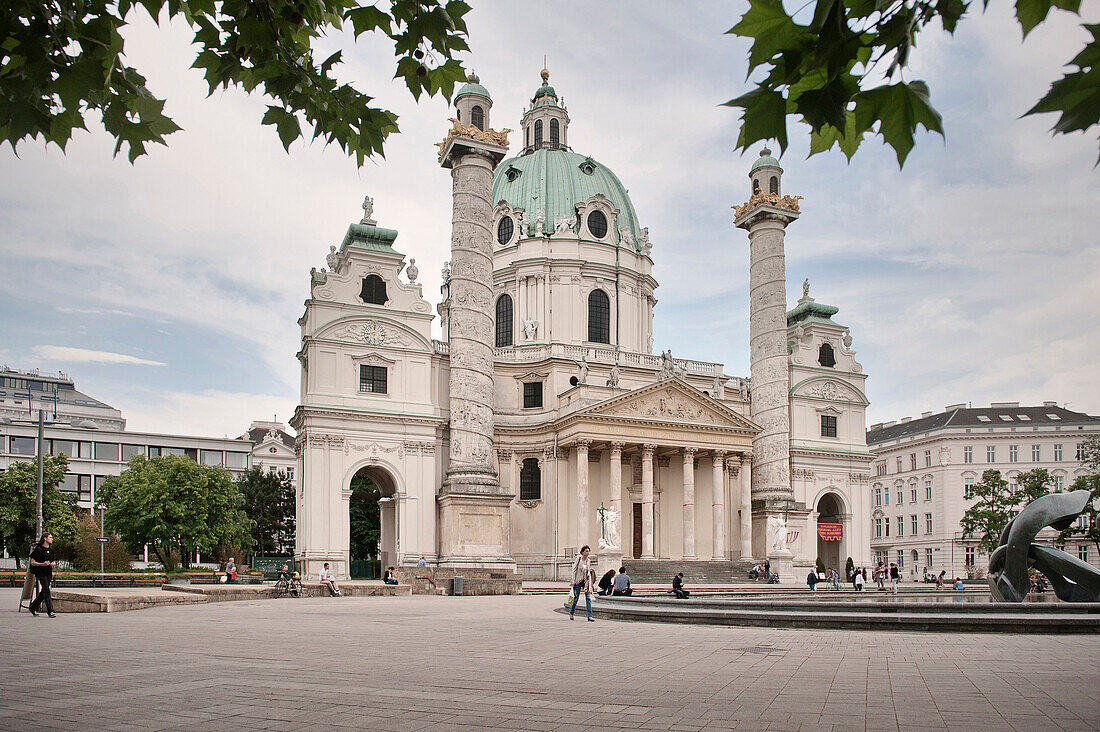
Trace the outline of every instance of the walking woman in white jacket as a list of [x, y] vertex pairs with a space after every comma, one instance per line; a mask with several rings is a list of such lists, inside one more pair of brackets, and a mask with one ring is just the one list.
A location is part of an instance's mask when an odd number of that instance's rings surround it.
[[585, 594], [587, 616], [588, 622], [594, 622], [592, 615], [591, 595], [595, 581], [595, 573], [589, 562], [590, 546], [584, 545], [575, 559], [572, 570], [572, 587], [574, 596], [570, 610], [569, 620], [573, 620], [576, 607], [581, 591]]

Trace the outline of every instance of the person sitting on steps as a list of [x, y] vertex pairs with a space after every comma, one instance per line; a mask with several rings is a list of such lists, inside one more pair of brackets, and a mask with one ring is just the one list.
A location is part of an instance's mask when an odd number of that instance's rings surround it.
[[395, 585], [399, 584], [398, 580], [395, 574], [394, 567], [387, 567], [383, 580], [385, 584], [390, 585]]
[[336, 582], [336, 577], [331, 571], [329, 563], [325, 562], [320, 575], [320, 583], [329, 590], [330, 596], [337, 597], [341, 597], [341, 592]]
[[683, 573], [681, 572], [673, 577], [672, 584], [673, 589], [672, 590], [673, 594], [679, 599], [688, 599], [691, 593], [684, 588], [683, 579]]

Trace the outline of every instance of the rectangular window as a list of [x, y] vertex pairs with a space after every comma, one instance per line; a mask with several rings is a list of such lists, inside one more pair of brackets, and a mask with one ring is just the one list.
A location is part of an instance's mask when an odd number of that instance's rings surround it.
[[288, 479], [293, 480], [294, 478], [294, 468], [292, 467], [287, 467], [286, 470], [286, 474]]
[[927, 477], [924, 482], [925, 494], [925, 500], [928, 501], [932, 500], [933, 496], [933, 480], [931, 477]]
[[968, 500], [972, 498], [973, 494], [973, 487], [975, 480], [973, 477], [964, 477], [964, 498]]
[[145, 455], [146, 446], [138, 445], [134, 445], [122, 444], [122, 462], [128, 462], [133, 457], [137, 455]]
[[924, 463], [925, 467], [931, 467], [932, 463], [931, 450], [924, 450]]
[[876, 475], [880, 476], [885, 475], [887, 471], [887, 467], [885, 463], [879, 463], [876, 467]]
[[543, 382], [527, 382], [523, 384], [523, 408], [541, 408], [543, 405]]
[[929, 570], [933, 569], [933, 551], [930, 547], [925, 550], [925, 562]]
[[146, 449], [148, 449], [148, 456], [151, 460], [151, 458], [160, 457], [162, 454], [162, 448], [158, 447], [150, 446]]
[[1061, 475], [1054, 475], [1052, 477], [1054, 485], [1054, 489], [1056, 492], [1060, 492], [1064, 491], [1065, 487], [1065, 476]]
[[986, 462], [989, 463], [994, 463], [996, 460], [996, 447], [991, 445], [986, 448], [987, 457]]
[[59, 491], [71, 493], [77, 493], [79, 490], [78, 475], [69, 473], [66, 473], [58, 487]]
[[116, 443], [102, 443], [96, 442], [94, 446], [94, 459], [99, 460], [119, 461], [120, 455], [120, 445]]
[[905, 554], [903, 550], [897, 550], [896, 555], [896, 562], [900, 570], [904, 565], [904, 556]]
[[92, 497], [92, 475], [78, 475], [78, 482], [79, 500], [84, 501], [91, 501]]
[[360, 365], [360, 392], [366, 392], [383, 394], [387, 393], [387, 368], [378, 366]]
[[882, 488], [876, 488], [874, 492], [875, 507], [880, 507], [882, 504]]
[[1077, 548], [1077, 552], [1079, 560], [1083, 562], [1088, 563], [1089, 559], [1088, 545], [1084, 544], [1079, 544]]
[[12, 436], [10, 439], [10, 453], [20, 455], [36, 455], [36, 438], [32, 437], [22, 437]]
[[198, 448], [183, 448], [183, 455], [193, 461], [198, 462]]
[[884, 534], [887, 539], [890, 535], [890, 523], [889, 517], [883, 520], [885, 525], [884, 528]]
[[896, 472], [900, 474], [903, 470], [902, 463], [902, 459], [899, 455], [896, 459]]
[[161, 447], [161, 456], [184, 456], [186, 453], [183, 448], [165, 447]]
[[970, 445], [963, 448], [964, 458], [964, 463], [973, 463], [973, 449]]
[[968, 567], [974, 567], [976, 564], [976, 547], [965, 547], [965, 565]]
[[875, 538], [882, 538], [882, 518], [875, 518]]
[[1011, 445], [1009, 448], [1009, 461], [1013, 463], [1018, 462], [1018, 445]]
[[918, 515], [910, 515], [910, 533], [914, 536], [918, 534]]
[[821, 415], [821, 420], [820, 431], [822, 437], [837, 437], [837, 417], [830, 415]]
[[925, 534], [933, 534], [933, 515], [930, 513], [925, 513]]
[[904, 492], [900, 485], [897, 489], [896, 496], [897, 496], [896, 503], [897, 505], [901, 505], [903, 502], [903, 496]]
[[248, 454], [241, 452], [226, 452], [225, 456], [226, 460], [226, 467], [233, 469], [243, 469], [247, 467], [247, 460]]
[[79, 457], [79, 443], [75, 441], [63, 440], [56, 440], [51, 440], [51, 454], [56, 455], [63, 454], [71, 458], [75, 458]]
[[[1063, 450], [1061, 444], [1054, 444], [1053, 457], [1054, 461], [1059, 462], [1063, 460]], [[1038, 462], [1039, 459], [1039, 445], [1035, 445], [1033, 448], [1033, 459]]]
[[910, 453], [910, 470], [917, 470], [917, 453]]
[[82, 442], [79, 443], [79, 457], [83, 459], [91, 459], [93, 455], [93, 443], [89, 442]]
[[199, 462], [204, 465], [215, 466], [223, 466], [223, 453], [219, 450], [199, 450]]
[[1077, 443], [1076, 450], [1076, 459], [1079, 463], [1085, 459], [1085, 443]]
[[917, 500], [917, 489], [914, 483], [910, 490], [910, 502], [914, 504]]
[[900, 537], [904, 535], [904, 517], [898, 516], [896, 519], [896, 536]]
[[885, 498], [884, 502], [886, 506], [890, 506], [890, 488], [886, 487], [884, 490], [884, 494]]

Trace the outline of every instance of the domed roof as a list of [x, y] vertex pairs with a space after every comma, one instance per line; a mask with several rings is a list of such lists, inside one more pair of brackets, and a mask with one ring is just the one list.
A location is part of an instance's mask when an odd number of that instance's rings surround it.
[[576, 205], [602, 193], [619, 211], [616, 227], [628, 227], [636, 243], [641, 232], [635, 210], [626, 189], [615, 174], [605, 166], [589, 157], [561, 149], [539, 149], [532, 152], [505, 160], [498, 166], [494, 176], [491, 199], [494, 204], [504, 199], [511, 207], [524, 209], [532, 226], [540, 208], [545, 218], [542, 234], [553, 233], [555, 218], [564, 216], [576, 220]]
[[542, 79], [542, 85], [536, 91], [532, 99], [532, 104], [538, 104], [541, 99], [548, 103], [551, 98], [554, 102], [558, 102], [558, 97], [554, 88], [548, 84], [549, 72], [545, 67], [539, 72]]
[[760, 151], [760, 156], [753, 164], [750, 169], [750, 173], [761, 167], [774, 167], [782, 169], [779, 164], [779, 161], [771, 155], [772, 151], [766, 147]]
[[461, 97], [468, 94], [475, 94], [483, 96], [491, 100], [490, 94], [486, 88], [480, 84], [480, 80], [478, 76], [471, 71], [467, 77], [467, 83], [462, 86], [457, 93], [454, 98], [456, 100]]

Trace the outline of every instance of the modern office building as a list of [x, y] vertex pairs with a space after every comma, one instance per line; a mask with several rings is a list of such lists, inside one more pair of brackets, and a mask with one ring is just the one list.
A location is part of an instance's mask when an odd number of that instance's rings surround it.
[[[875, 456], [870, 489], [871, 549], [876, 561], [898, 562], [909, 577], [946, 570], [949, 576], [975, 576], [985, 571], [988, 559], [977, 550], [977, 539], [963, 537], [959, 521], [974, 501], [970, 488], [982, 479], [982, 472], [996, 468], [1010, 484], [1018, 474], [1038, 468], [1049, 470], [1055, 490], [1066, 490], [1085, 470], [1082, 463], [1081, 445], [1087, 437], [1100, 434], [1100, 418], [1068, 410], [1049, 400], [1040, 406], [1022, 406], [1017, 402], [998, 402], [982, 408], [970, 408], [963, 404], [950, 405], [941, 413], [924, 412], [918, 420], [909, 418], [871, 425], [867, 433], [867, 446]], [[1070, 540], [1065, 550], [1085, 561], [1100, 567], [1095, 545], [1085, 540]], [[1049, 528], [1039, 535], [1041, 541], [1054, 542], [1058, 533]]]

